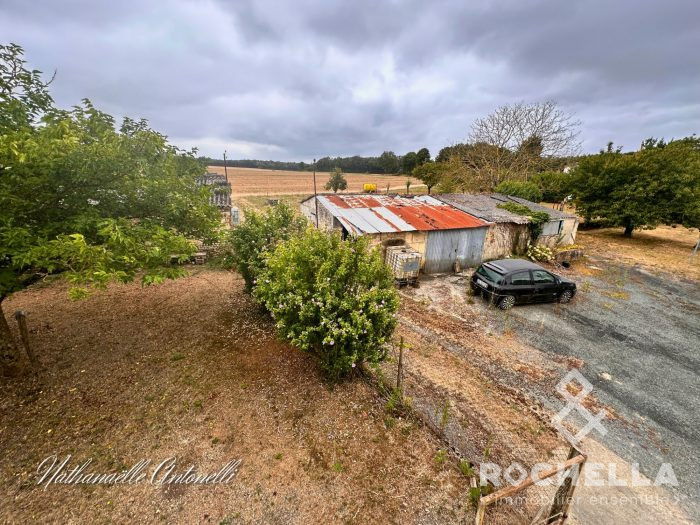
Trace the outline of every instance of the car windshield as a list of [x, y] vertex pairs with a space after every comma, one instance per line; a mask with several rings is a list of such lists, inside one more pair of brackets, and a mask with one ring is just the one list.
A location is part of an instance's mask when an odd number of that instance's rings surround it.
[[499, 283], [503, 275], [495, 271], [482, 265], [478, 269], [476, 273], [482, 276], [495, 283]]

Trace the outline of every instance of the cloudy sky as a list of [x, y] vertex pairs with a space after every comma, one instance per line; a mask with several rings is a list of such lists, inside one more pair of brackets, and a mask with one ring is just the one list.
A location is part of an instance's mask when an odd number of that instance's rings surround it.
[[700, 132], [700, 3], [696, 0], [566, 0], [432, 1], [312, 0], [283, 2], [274, 0], [200, 1], [0, 0], [0, 41], [22, 44], [32, 67], [57, 74], [52, 90], [58, 105], [70, 106], [87, 96], [100, 108], [117, 116], [144, 117], [181, 147], [198, 147], [203, 154], [218, 157], [227, 148], [230, 158], [304, 160], [329, 155], [378, 154], [388, 148], [400, 154], [426, 146], [435, 154], [442, 146], [465, 139], [472, 121], [506, 102], [554, 100], [581, 120], [583, 151], [595, 152], [610, 140], [634, 150], [645, 136], [679, 137]]

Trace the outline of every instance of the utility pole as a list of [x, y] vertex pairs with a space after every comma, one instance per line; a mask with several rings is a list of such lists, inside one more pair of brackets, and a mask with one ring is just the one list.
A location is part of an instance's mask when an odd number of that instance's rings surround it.
[[316, 181], [316, 160], [314, 157], [313, 162], [313, 174], [314, 194], [315, 210], [316, 224], [317, 230], [319, 227], [318, 204], [317, 196]]
[[226, 149], [223, 154], [223, 158], [224, 164], [225, 176], [228, 183], [227, 165], [226, 160], [227, 160], [226, 153]]

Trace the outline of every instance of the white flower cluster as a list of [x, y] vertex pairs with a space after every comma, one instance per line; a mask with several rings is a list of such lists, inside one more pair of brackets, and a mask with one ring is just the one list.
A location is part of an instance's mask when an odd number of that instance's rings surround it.
[[535, 245], [529, 244], [527, 251], [527, 257], [534, 261], [543, 261], [548, 262], [553, 260], [553, 253], [551, 249], [546, 246], [540, 245]]

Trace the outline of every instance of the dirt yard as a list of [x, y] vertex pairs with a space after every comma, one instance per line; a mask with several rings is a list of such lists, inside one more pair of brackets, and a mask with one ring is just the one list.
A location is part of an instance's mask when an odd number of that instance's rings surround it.
[[[254, 196], [305, 195], [313, 194], [313, 172], [307, 172], [257, 169], [253, 168], [227, 168], [229, 181], [232, 187], [232, 197]], [[417, 179], [403, 175], [361, 174], [345, 173], [345, 177], [348, 183], [347, 192], [360, 192], [364, 183], [376, 183], [378, 192], [386, 192], [387, 186], [394, 192], [404, 193], [406, 189], [406, 180], [410, 179], [412, 183], [411, 187], [414, 191], [423, 186]], [[317, 190], [320, 193], [327, 191], [323, 188], [331, 175], [327, 172], [316, 172]], [[209, 166], [208, 171], [224, 174], [224, 168], [217, 166]]]
[[617, 260], [629, 265], [642, 267], [655, 271], [662, 271], [686, 277], [697, 282], [700, 281], [700, 250], [695, 256], [691, 257], [692, 250], [698, 239], [698, 230], [685, 228], [681, 226], [674, 227], [666, 226], [661, 226], [651, 230], [634, 230], [632, 238], [625, 238], [622, 234], [622, 228], [609, 228], [593, 230], [579, 230], [576, 242], [590, 253], [600, 256]]
[[[474, 519], [468, 496], [468, 482], [448, 455], [446, 462], [436, 460], [444, 446], [426, 427], [405, 418], [387, 418], [384, 400], [361, 378], [330, 389], [322, 382], [310, 357], [274, 338], [272, 326], [242, 291], [242, 281], [233, 273], [197, 268], [189, 277], [148, 288], [119, 284], [77, 303], [66, 299], [66, 285], [60, 282], [23, 291], [4, 302], [6, 313], [22, 308], [28, 313], [31, 340], [43, 368], [38, 377], [4, 380], [0, 388], [0, 477], [0, 523], [62, 522], [218, 523], [463, 523]], [[156, 463], [175, 455], [182, 470], [193, 463], [200, 471], [216, 471], [233, 458], [243, 460], [237, 476], [230, 484], [205, 486], [173, 485], [167, 488], [146, 483], [132, 486], [51, 485], [45, 490], [36, 484], [38, 463], [51, 454], [72, 455], [76, 463], [92, 458], [91, 472], [119, 472], [146, 458]]]

